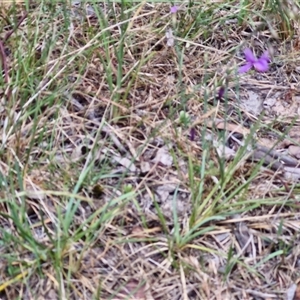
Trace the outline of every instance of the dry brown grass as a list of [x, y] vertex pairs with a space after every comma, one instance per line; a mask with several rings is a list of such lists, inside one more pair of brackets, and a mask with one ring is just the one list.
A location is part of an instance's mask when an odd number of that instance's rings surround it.
[[[197, 4], [190, 9], [184, 4], [176, 15], [169, 15], [169, 5], [140, 3], [131, 11], [129, 6], [123, 9], [128, 16], [122, 16], [120, 4], [99, 4], [104, 19], [90, 8], [31, 5], [27, 18], [4, 44], [9, 80], [1, 83], [0, 180], [2, 184], [0, 195], [0, 299], [298, 299], [293, 291], [299, 280], [299, 229], [300, 225], [298, 152], [299, 146], [299, 24], [296, 18], [286, 23], [269, 11], [265, 19], [258, 14], [265, 3], [253, 3], [246, 8], [236, 2], [217, 1], [217, 3]], [[272, 53], [272, 62], [267, 73], [236, 74], [237, 66], [244, 62], [242, 50], [249, 46], [261, 54], [267, 47]], [[22, 18], [24, 8], [1, 10], [1, 39], [11, 29], [14, 18]], [[168, 47], [164, 32], [171, 26], [177, 39], [174, 47]], [[221, 85], [227, 90], [221, 100], [217, 96]], [[289, 3], [284, 12], [295, 10]], [[189, 138], [193, 127], [195, 139]]]

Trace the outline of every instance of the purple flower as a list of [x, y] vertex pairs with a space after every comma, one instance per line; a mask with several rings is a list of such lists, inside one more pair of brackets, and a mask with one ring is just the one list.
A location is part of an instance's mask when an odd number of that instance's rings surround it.
[[190, 140], [193, 141], [195, 140], [196, 131], [194, 127], [193, 126], [190, 130]]
[[222, 86], [221, 86], [218, 92], [218, 94], [217, 99], [220, 100], [223, 98], [225, 92], [225, 88]]
[[245, 58], [247, 62], [246, 64], [240, 67], [238, 72], [241, 73], [243, 73], [248, 72], [253, 66], [257, 71], [261, 72], [264, 72], [268, 70], [269, 66], [270, 58], [268, 52], [269, 51], [265, 51], [260, 58], [256, 58], [252, 51], [248, 48], [244, 50]]
[[170, 12], [174, 14], [179, 10], [179, 7], [175, 5], [176, 6], [173, 6], [170, 8]]

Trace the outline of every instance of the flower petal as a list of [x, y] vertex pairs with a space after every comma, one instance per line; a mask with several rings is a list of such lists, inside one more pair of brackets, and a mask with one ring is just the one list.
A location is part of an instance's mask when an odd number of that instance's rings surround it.
[[268, 51], [265, 51], [259, 59], [259, 60], [262, 59], [268, 61], [266, 62], [270, 62], [270, 57]]
[[247, 62], [253, 63], [256, 62], [257, 59], [254, 55], [252, 51], [248, 48], [247, 47], [244, 51], [245, 58]]
[[179, 7], [175, 5], [176, 6], [172, 6], [170, 9], [170, 12], [174, 14], [178, 11]]
[[225, 89], [222, 85], [220, 89], [219, 88], [217, 99], [220, 100], [223, 98], [225, 91]]
[[261, 56], [261, 58], [257, 60], [257, 62], [253, 64], [254, 68], [258, 71], [261, 72], [265, 72], [269, 69], [268, 62], [265, 58], [264, 60]]
[[249, 62], [248, 63], [244, 65], [239, 68], [238, 73], [240, 73], [240, 74], [248, 72], [252, 67], [253, 65], [253, 63]]
[[192, 141], [196, 140], [195, 139], [196, 132], [194, 127], [192, 127], [190, 131], [190, 140]]

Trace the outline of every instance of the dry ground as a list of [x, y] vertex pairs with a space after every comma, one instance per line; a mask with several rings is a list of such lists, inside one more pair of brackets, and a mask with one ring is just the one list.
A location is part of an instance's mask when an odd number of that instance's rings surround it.
[[[291, 1], [220, 1], [180, 4], [178, 13], [170, 14], [170, 4], [132, 3], [96, 3], [87, 6], [61, 4], [33, 2], [29, 5], [2, 8], [0, 22], [1, 33], [0, 54], [2, 65], [0, 116], [0, 299], [266, 299], [300, 299], [300, 238], [300, 169], [297, 162], [300, 157], [300, 89], [299, 85], [300, 49], [299, 7]], [[248, 47], [259, 55], [268, 49], [271, 57], [269, 70], [263, 74], [252, 70], [244, 74], [237, 74], [238, 67], [246, 62], [242, 51]]]

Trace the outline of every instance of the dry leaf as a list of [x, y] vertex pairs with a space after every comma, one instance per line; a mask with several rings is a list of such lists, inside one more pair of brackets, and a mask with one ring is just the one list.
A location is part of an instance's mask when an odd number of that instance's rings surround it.
[[82, 159], [83, 156], [82, 151], [82, 145], [75, 147], [72, 152], [71, 157], [71, 159], [73, 162], [80, 161], [78, 160]]
[[[286, 295], [286, 300], [296, 300], [300, 299], [300, 298], [297, 299], [296, 297], [298, 296], [295, 294], [297, 289], [297, 285], [296, 284], [292, 284], [287, 290]], [[295, 299], [294, 297], [295, 295]]]
[[169, 152], [168, 147], [164, 146], [157, 151], [156, 156], [152, 161], [152, 162], [157, 163], [161, 163], [161, 164], [169, 167], [172, 166], [173, 162], [173, 159]]
[[174, 192], [177, 186], [178, 185], [172, 184], [162, 184], [164, 185], [160, 186], [156, 189], [156, 193], [159, 195], [160, 199], [161, 203], [162, 202], [166, 201], [170, 194]]
[[171, 219], [173, 217], [174, 211], [174, 209], [178, 217], [183, 217], [186, 212], [190, 210], [190, 204], [187, 203], [186, 199], [179, 194], [178, 194], [176, 198], [177, 199], [174, 199], [174, 195], [169, 195], [161, 205], [161, 209], [166, 217]]
[[248, 94], [248, 98], [241, 101], [243, 107], [249, 112], [255, 115], [256, 116], [260, 114], [263, 108], [262, 104], [262, 100], [260, 95], [252, 91], [248, 90], [247, 92]]
[[134, 173], [137, 169], [135, 165], [133, 164], [132, 160], [129, 159], [125, 157], [114, 156], [113, 159], [118, 163], [123, 166], [130, 171]]
[[141, 161], [140, 166], [141, 171], [143, 174], [147, 173], [151, 170], [151, 166], [149, 162], [143, 161]]
[[223, 144], [225, 143], [221, 141], [217, 141], [215, 137], [212, 135], [207, 133], [205, 136], [205, 139], [213, 142], [213, 146], [215, 147], [219, 157], [229, 160], [234, 158], [236, 154], [236, 151]]
[[300, 178], [300, 170], [299, 168], [289, 167], [284, 167], [285, 172], [284, 174], [284, 178], [287, 180], [294, 182], [299, 180]]
[[297, 158], [298, 159], [300, 159], [300, 147], [295, 145], [290, 145], [292, 146], [289, 146], [288, 150], [289, 154]]
[[224, 160], [229, 160], [234, 158], [236, 154], [236, 152], [232, 149], [226, 146], [221, 144], [222, 143], [215, 142], [213, 143], [216, 148], [217, 154], [218, 152], [219, 157], [226, 159]]
[[281, 117], [294, 118], [295, 116], [299, 117], [299, 97], [294, 95], [294, 94], [289, 91], [285, 91], [284, 93], [280, 92], [275, 93], [272, 98], [270, 97], [264, 101], [264, 107], [268, 109], [272, 114]]
[[173, 33], [171, 28], [168, 28], [167, 32], [166, 30], [167, 45], [170, 47], [174, 46], [174, 38]]

